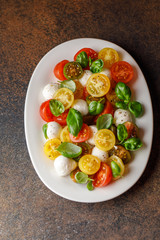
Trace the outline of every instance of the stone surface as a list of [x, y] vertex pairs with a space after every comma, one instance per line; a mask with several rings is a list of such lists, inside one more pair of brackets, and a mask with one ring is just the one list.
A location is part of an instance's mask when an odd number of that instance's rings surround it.
[[[159, 149], [159, 101], [160, 87], [159, 80], [160, 48], [159, 33], [160, 27], [159, 16], [160, 5], [158, 0], [148, 1], [144, 0], [140, 1], [99, 0], [95, 1], [74, 0], [68, 1], [56, 0], [29, 1], [13, 0], [0, 0], [1, 17], [0, 44], [0, 124], [1, 128], [0, 149], [0, 239], [5, 240], [77, 240], [81, 239], [120, 240], [126, 239], [131, 240], [158, 240], [160, 235], [159, 228], [160, 207], [159, 202], [159, 179], [160, 171], [158, 164], [160, 158]], [[25, 142], [23, 116], [25, 96], [30, 78], [35, 67], [42, 57], [51, 49], [62, 42], [72, 39], [83, 37], [90, 37], [104, 39], [116, 43], [125, 49], [133, 56], [140, 66], [146, 78], [152, 98], [154, 114], [154, 137], [152, 150], [147, 168], [138, 182], [128, 191], [116, 199], [101, 203], [93, 204], [85, 204], [68, 201], [58, 196], [45, 187], [38, 177], [31, 163]]]

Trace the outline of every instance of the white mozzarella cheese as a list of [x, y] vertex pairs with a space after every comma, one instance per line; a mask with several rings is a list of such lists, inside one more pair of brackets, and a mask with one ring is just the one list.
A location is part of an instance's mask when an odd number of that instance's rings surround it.
[[53, 96], [58, 89], [58, 84], [56, 84], [50, 83], [46, 85], [43, 90], [42, 93], [45, 99], [48, 100], [53, 98]]
[[119, 124], [122, 124], [128, 121], [131, 122], [132, 122], [132, 118], [131, 113], [127, 110], [121, 109], [117, 109], [114, 114], [114, 122], [117, 127]]
[[106, 75], [110, 80], [111, 78], [111, 74], [109, 69], [104, 68], [102, 72], [99, 73]]
[[92, 144], [90, 145], [95, 145], [94, 138], [94, 137], [98, 130], [97, 129], [96, 125], [91, 125], [90, 127], [89, 125], [91, 132], [90, 138], [87, 140], [87, 143]]
[[82, 115], [83, 116], [88, 114], [88, 106], [85, 100], [80, 99], [76, 99], [73, 104], [72, 107], [73, 108], [79, 111]]
[[92, 72], [88, 70], [84, 70], [84, 74], [83, 75], [79, 80], [79, 82], [83, 85], [81, 86], [86, 86], [87, 81], [92, 74]]
[[59, 123], [52, 121], [54, 122], [51, 122], [47, 123], [47, 135], [49, 139], [55, 138], [59, 138], [60, 137], [60, 133], [62, 129], [61, 125]]
[[95, 147], [92, 149], [92, 155], [93, 155], [97, 157], [103, 162], [105, 162], [108, 157], [109, 157], [108, 152], [100, 150], [99, 148]]
[[56, 171], [59, 176], [66, 176], [70, 174], [77, 166], [77, 162], [69, 158], [65, 157], [61, 155], [62, 156], [57, 157], [54, 161], [54, 166]]

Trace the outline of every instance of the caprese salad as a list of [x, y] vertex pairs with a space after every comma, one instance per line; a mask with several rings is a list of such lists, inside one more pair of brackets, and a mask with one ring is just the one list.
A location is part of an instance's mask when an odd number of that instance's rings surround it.
[[63, 60], [54, 67], [53, 72], [58, 81], [54, 83], [48, 83], [44, 88], [42, 93], [45, 100], [40, 107], [40, 116], [45, 122], [42, 128], [45, 139], [44, 150], [45, 155], [54, 162], [54, 167], [58, 176], [70, 176], [74, 183], [87, 184], [87, 189], [92, 190], [98, 187], [104, 187], [112, 181], [116, 180], [123, 176], [126, 166], [131, 160], [131, 156], [130, 152], [138, 149], [143, 145], [138, 135], [138, 128], [134, 122], [136, 118], [142, 116], [142, 106], [140, 102], [131, 100], [132, 95], [131, 90], [126, 84], [133, 79], [134, 73], [133, 68], [128, 62], [120, 60], [118, 52], [111, 48], [103, 48], [99, 53], [90, 48], [83, 48], [74, 55], [73, 61]]

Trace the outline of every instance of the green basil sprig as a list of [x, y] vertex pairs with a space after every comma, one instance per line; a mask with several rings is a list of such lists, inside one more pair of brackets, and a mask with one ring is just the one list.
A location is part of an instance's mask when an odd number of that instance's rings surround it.
[[80, 112], [77, 110], [73, 108], [70, 108], [69, 112], [67, 116], [67, 124], [69, 131], [73, 136], [77, 136], [81, 129], [83, 124], [83, 118]]
[[123, 142], [128, 136], [127, 128], [124, 126], [126, 125], [120, 124], [117, 126], [117, 136], [119, 141]]
[[134, 138], [130, 138], [123, 142], [123, 144], [126, 149], [127, 150], [134, 151], [140, 148], [141, 146], [142, 148], [142, 143], [140, 139], [138, 138], [132, 137]]
[[73, 92], [75, 92], [76, 88], [76, 85], [74, 81], [72, 80], [63, 80], [65, 81], [61, 82], [59, 88], [67, 88], [71, 90]]
[[82, 152], [82, 148], [72, 143], [66, 142], [64, 142], [60, 144], [56, 150], [60, 152], [63, 156], [71, 158], [75, 158], [79, 156]]
[[92, 63], [90, 67], [90, 71], [93, 73], [97, 73], [101, 72], [102, 68], [103, 68], [104, 64], [103, 60], [99, 59], [98, 59], [93, 62]]
[[51, 111], [53, 115], [57, 117], [58, 116], [59, 116], [65, 111], [65, 107], [64, 106], [60, 101], [53, 99], [51, 101], [50, 99], [49, 106]]
[[130, 111], [135, 117], [139, 117], [142, 113], [142, 107], [141, 103], [140, 103], [136, 101], [131, 101], [133, 102], [130, 102], [128, 106]]
[[115, 88], [115, 92], [118, 98], [122, 100], [127, 103], [130, 101], [131, 97], [131, 91], [129, 87], [124, 83], [123, 82], [119, 82], [119, 84], [118, 82]]
[[116, 107], [122, 109], [127, 110], [128, 109], [128, 105], [124, 102], [120, 101], [118, 102], [116, 102], [115, 105]]
[[106, 129], [110, 128], [113, 122], [113, 118], [111, 114], [105, 114], [101, 116], [97, 119], [96, 125], [98, 130], [102, 129]]
[[87, 104], [89, 105], [92, 101], [96, 101], [102, 103], [100, 104], [105, 104], [106, 100], [106, 98], [104, 97], [94, 97], [90, 95], [88, 95], [86, 99]]
[[45, 138], [48, 139], [47, 132], [48, 124], [46, 124], [48, 123], [44, 124], [42, 128]]
[[101, 103], [96, 101], [92, 101], [89, 105], [88, 110], [89, 108], [89, 113], [92, 115], [96, 115], [100, 114], [103, 110], [104, 108], [104, 104]]
[[77, 55], [76, 62], [77, 60], [78, 64], [79, 62], [82, 67], [83, 68], [87, 67], [89, 59], [88, 61], [88, 57], [85, 51], [83, 51]]
[[82, 172], [77, 172], [75, 175], [76, 182], [81, 184], [85, 184], [88, 183], [87, 186], [88, 190], [90, 190], [90, 191], [94, 189], [92, 183], [93, 179], [89, 178], [88, 175]]
[[118, 164], [114, 161], [112, 161], [111, 164], [111, 166], [113, 177], [116, 177], [120, 175], [121, 171], [121, 170]]

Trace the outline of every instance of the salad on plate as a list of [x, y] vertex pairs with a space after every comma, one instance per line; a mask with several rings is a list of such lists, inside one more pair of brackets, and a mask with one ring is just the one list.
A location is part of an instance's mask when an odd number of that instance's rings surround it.
[[45, 155], [52, 161], [58, 177], [63, 177], [70, 175], [71, 180], [78, 184], [86, 184], [89, 191], [99, 187], [104, 187], [113, 181], [117, 180], [123, 176], [128, 165], [132, 159], [131, 152], [137, 150], [143, 145], [138, 133], [138, 127], [135, 122], [137, 118], [141, 117], [143, 110], [141, 103], [132, 99], [132, 92], [130, 88], [127, 84], [133, 79], [134, 71], [129, 62], [123, 61], [116, 50], [107, 47], [97, 52], [90, 48], [84, 48], [79, 50], [73, 57], [73, 62], [65, 59], [57, 63], [53, 70], [53, 74], [57, 78], [57, 82], [48, 83], [44, 88], [42, 92], [45, 101], [41, 103], [40, 110], [40, 115], [44, 122], [42, 129], [45, 138], [44, 151]]

